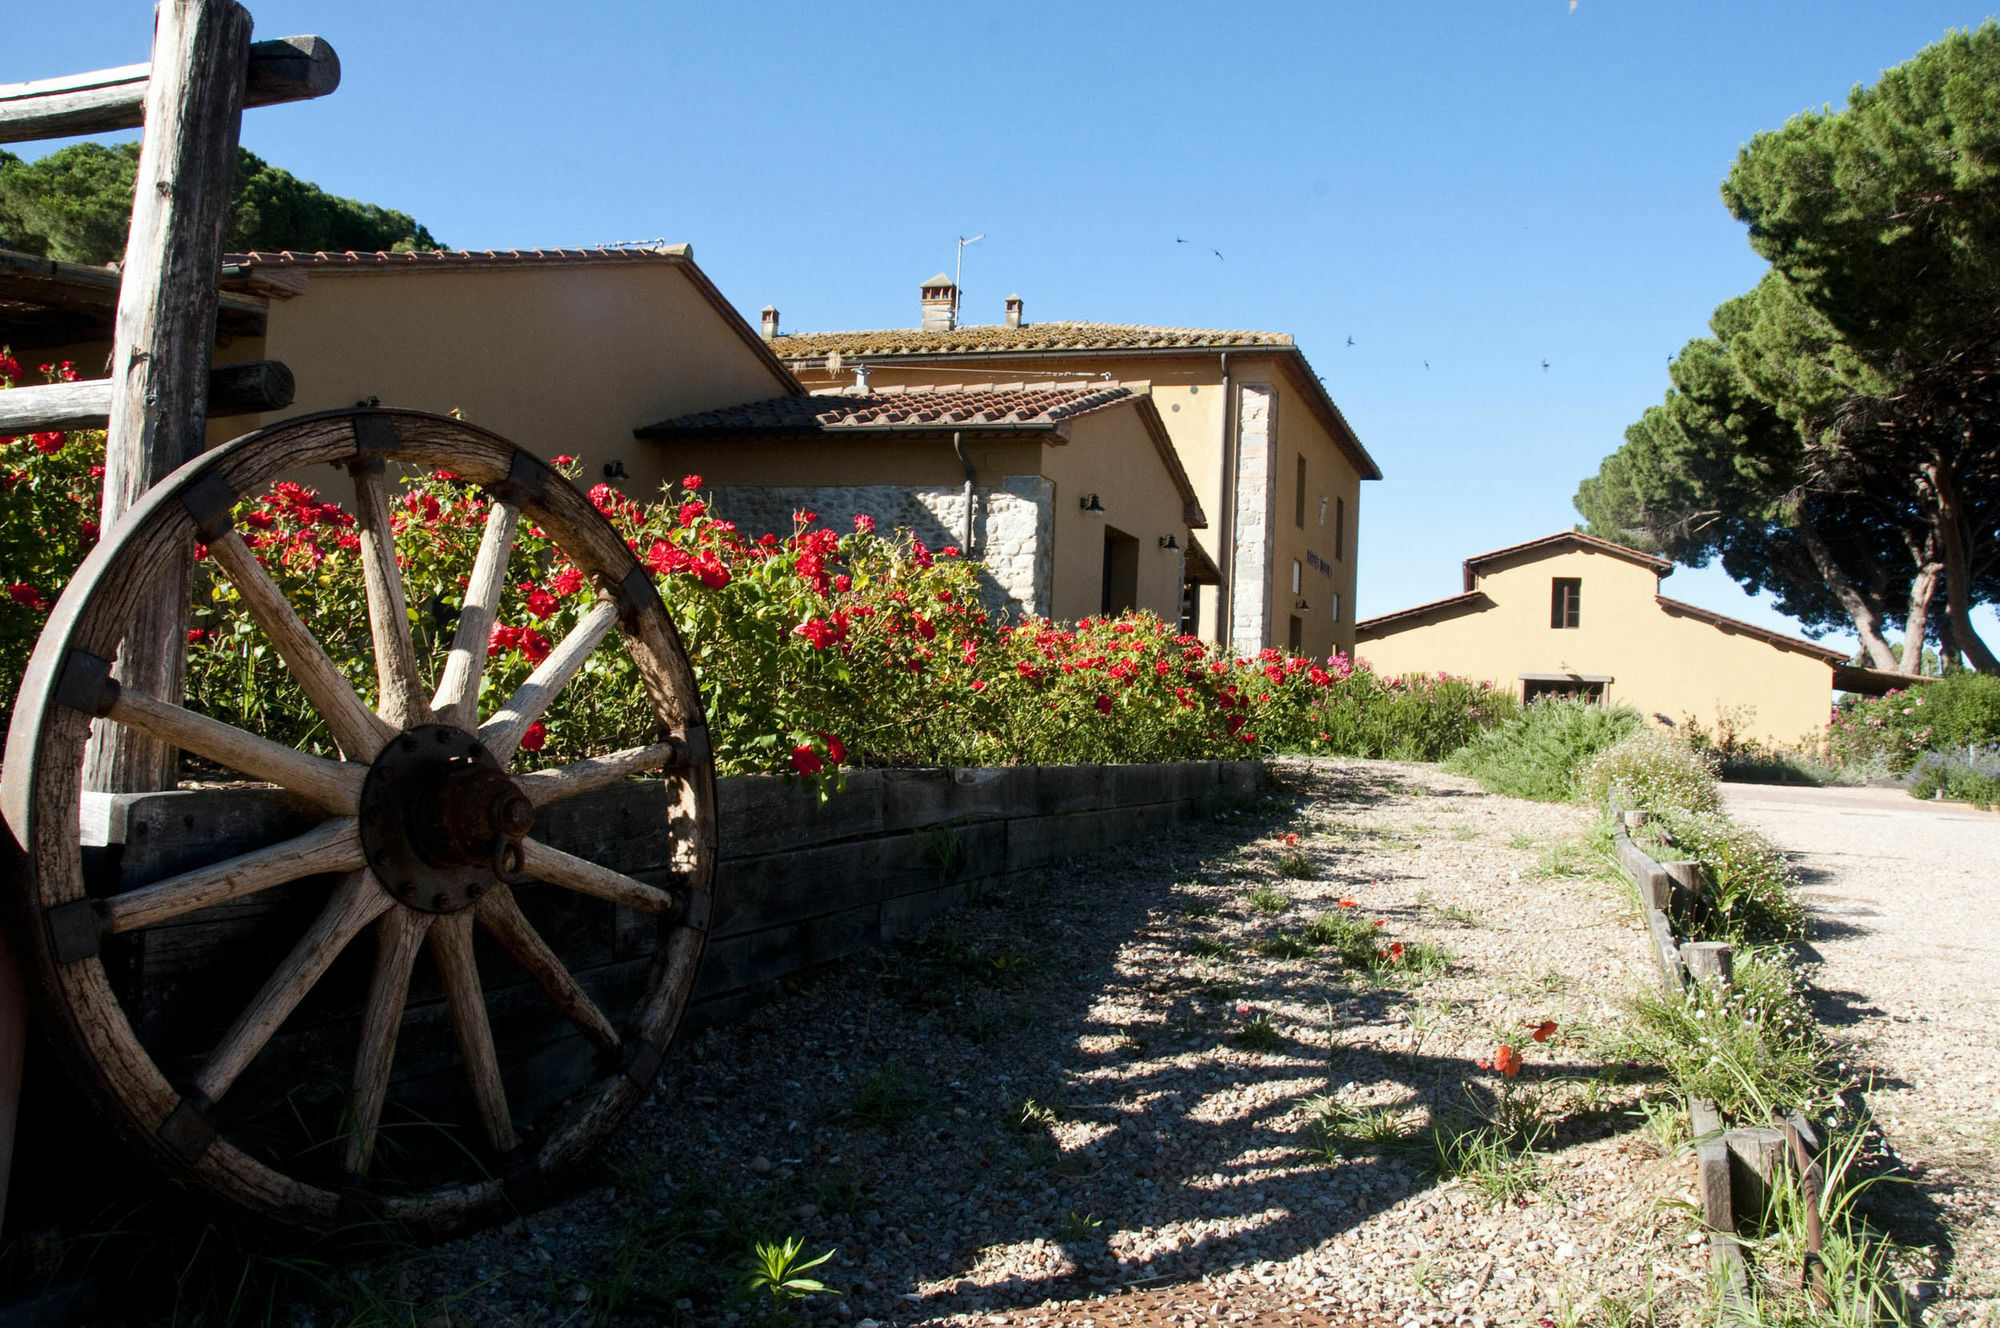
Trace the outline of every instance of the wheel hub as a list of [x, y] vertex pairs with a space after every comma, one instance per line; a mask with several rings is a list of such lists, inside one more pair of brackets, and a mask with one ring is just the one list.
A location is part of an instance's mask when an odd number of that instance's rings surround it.
[[411, 728], [386, 745], [371, 766], [360, 799], [360, 835], [368, 861], [382, 887], [403, 904], [425, 912], [446, 914], [468, 907], [497, 884], [521, 880], [524, 841], [534, 820], [533, 806], [488, 750], [472, 735], [450, 725], [432, 724]]

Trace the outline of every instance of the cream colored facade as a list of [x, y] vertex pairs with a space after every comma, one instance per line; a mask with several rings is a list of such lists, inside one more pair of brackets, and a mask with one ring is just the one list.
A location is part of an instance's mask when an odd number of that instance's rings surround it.
[[[1712, 733], [1726, 714], [1745, 735], [1788, 746], [1825, 729], [1831, 702], [1833, 666], [1844, 662], [1844, 654], [1661, 597], [1658, 582], [1671, 565], [1637, 551], [1572, 533], [1468, 559], [1465, 594], [1359, 624], [1357, 654], [1382, 673], [1441, 672], [1493, 682], [1518, 696], [1573, 689], [1599, 692], [1606, 704], [1630, 704], [1661, 726], [1681, 728], [1691, 720]], [[1554, 626], [1558, 578], [1577, 583], [1576, 627]]]
[[256, 255], [238, 284], [269, 295], [264, 335], [234, 337], [217, 349], [218, 365], [275, 358], [290, 367], [298, 383], [295, 404], [281, 413], [212, 421], [211, 443], [306, 412], [351, 406], [364, 400], [440, 413], [455, 410], [539, 456], [573, 455], [583, 463], [585, 485], [601, 481], [607, 464], [627, 472], [614, 486], [643, 501], [681, 474], [631, 435], [636, 426], [659, 418], [798, 392], [799, 386], [701, 273], [685, 246], [665, 249], [426, 255]]
[[[1292, 645], [1312, 656], [1351, 651], [1362, 480], [1381, 476], [1287, 335], [1025, 321], [1016, 326], [967, 326], [944, 331], [774, 334], [770, 345], [809, 390], [851, 387], [857, 366], [865, 366], [873, 387], [964, 384], [1000, 378], [1086, 376], [1150, 381], [1153, 400], [1211, 526], [1196, 536], [1226, 583], [1199, 586], [1195, 630], [1246, 655], [1266, 645]], [[1122, 486], [1105, 487], [1106, 521], [1121, 526]], [[825, 356], [838, 348], [840, 369], [828, 370]]]

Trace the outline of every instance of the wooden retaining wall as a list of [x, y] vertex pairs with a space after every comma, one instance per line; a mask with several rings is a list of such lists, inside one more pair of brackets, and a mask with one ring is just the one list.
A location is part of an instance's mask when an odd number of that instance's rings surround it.
[[[1256, 794], [1267, 782], [1262, 763], [1246, 761], [1139, 765], [854, 771], [828, 799], [779, 776], [719, 780], [720, 853], [709, 939], [689, 1019], [691, 1027], [729, 1020], [787, 976], [884, 944], [971, 896], [985, 882], [1167, 831], [1208, 799]], [[195, 1066], [323, 900], [325, 881], [307, 880], [107, 942], [103, 958], [142, 1038], [167, 1068]], [[320, 815], [275, 789], [219, 789], [90, 797], [85, 810], [86, 863], [96, 891], [115, 892], [301, 832]], [[355, 1015], [367, 982], [369, 946], [350, 946], [224, 1104], [267, 1102], [305, 1093], [337, 1093], [351, 1062]], [[594, 1052], [530, 982], [481, 936], [480, 966], [511, 1101], [530, 1114], [568, 1090], [588, 1068]], [[651, 918], [541, 886], [519, 891], [524, 911], [608, 1012], [627, 1009], [645, 973]], [[654, 784], [631, 782], [542, 809], [536, 836], [644, 880], [663, 879], [671, 859], [671, 837]], [[393, 1092], [406, 1101], [442, 1100], [460, 1091], [456, 1049], [434, 976], [419, 964], [397, 1057]]]

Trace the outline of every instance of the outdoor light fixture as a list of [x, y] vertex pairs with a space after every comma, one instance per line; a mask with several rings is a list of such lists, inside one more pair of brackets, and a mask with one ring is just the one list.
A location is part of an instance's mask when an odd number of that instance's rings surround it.
[[602, 468], [605, 478], [623, 480], [630, 477], [621, 459], [604, 463]]
[[1081, 510], [1092, 513], [1101, 513], [1105, 510], [1099, 499], [1099, 495], [1091, 492], [1080, 499]]
[[1306, 599], [1302, 597], [1296, 600], [1295, 610], [1299, 612], [1304, 612], [1309, 610], [1309, 605]]
[[1158, 545], [1161, 549], [1176, 550], [1180, 548], [1175, 537], [1172, 533], [1159, 538]]

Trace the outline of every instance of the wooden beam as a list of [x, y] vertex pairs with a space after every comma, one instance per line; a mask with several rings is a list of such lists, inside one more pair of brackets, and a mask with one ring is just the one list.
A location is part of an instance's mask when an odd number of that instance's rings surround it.
[[[250, 14], [233, 0], [162, 0], [157, 9], [153, 61], [144, 85], [146, 133], [140, 154], [116, 322], [101, 525], [107, 531], [148, 489], [202, 450], [207, 418], [204, 397], [216, 333], [217, 279], [232, 200], [251, 25]], [[155, 592], [127, 628], [115, 666], [119, 679], [167, 703], [178, 703], [184, 688], [188, 563], [178, 560], [161, 568]], [[174, 787], [178, 772], [178, 753], [147, 736], [99, 725], [85, 754], [84, 786], [98, 791], [131, 792]]]
[[[151, 65], [143, 63], [89, 73], [0, 86], [0, 143], [99, 133], [139, 127], [144, 123]], [[340, 82], [340, 61], [330, 45], [318, 36], [294, 36], [250, 45], [242, 102], [247, 107], [314, 99], [333, 92]]]
[[[112, 380], [104, 379], [16, 388], [0, 394], [0, 438], [40, 431], [101, 428], [108, 423], [114, 390]], [[295, 396], [295, 379], [288, 367], [277, 360], [214, 368], [209, 373], [208, 412], [211, 417], [264, 413], [289, 408]]]

